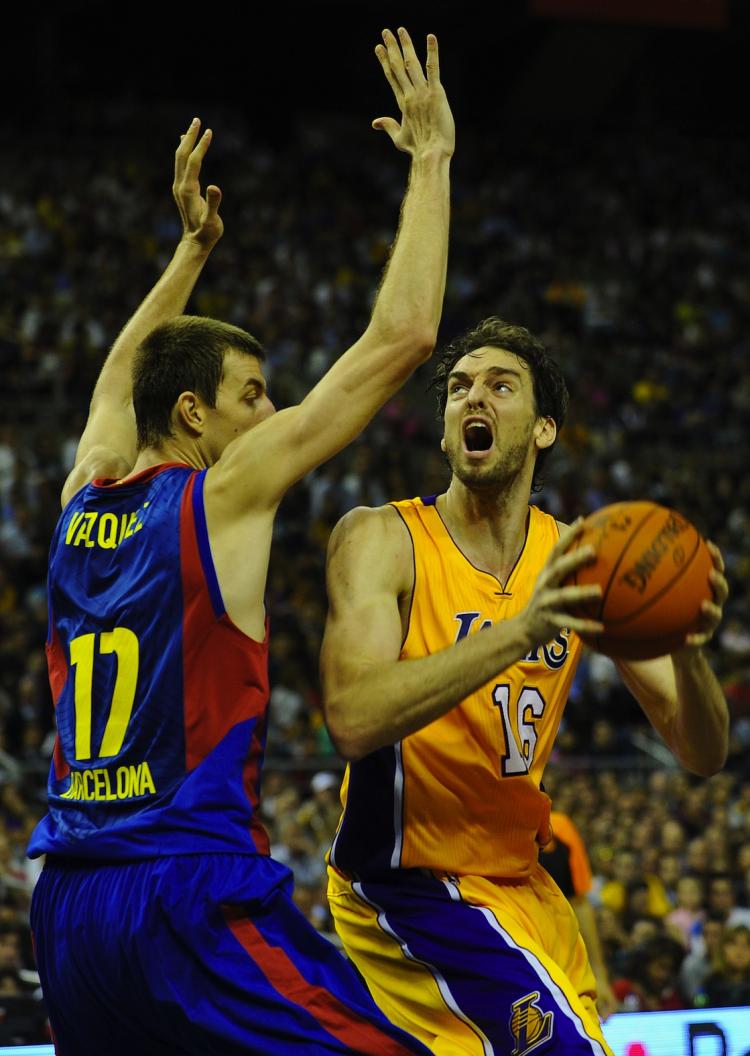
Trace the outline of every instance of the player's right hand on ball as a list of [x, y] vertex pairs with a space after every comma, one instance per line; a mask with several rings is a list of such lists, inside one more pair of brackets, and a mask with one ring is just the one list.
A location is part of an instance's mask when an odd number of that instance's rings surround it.
[[563, 531], [558, 542], [551, 552], [547, 562], [539, 576], [532, 597], [520, 616], [530, 641], [531, 648], [547, 644], [565, 627], [583, 635], [594, 636], [604, 632], [604, 623], [581, 614], [589, 603], [598, 601], [601, 597], [601, 588], [599, 584], [585, 585], [563, 585], [573, 572], [594, 560], [594, 549], [590, 546], [578, 547], [569, 553], [565, 552], [582, 532], [583, 519], [579, 518], [575, 523]]
[[377, 118], [373, 123], [373, 128], [386, 131], [397, 148], [417, 159], [433, 152], [451, 156], [455, 148], [455, 126], [445, 91], [440, 80], [438, 46], [436, 37], [431, 33], [427, 38], [427, 57], [425, 74], [408, 33], [404, 28], [399, 28], [396, 35], [386, 28], [383, 32], [383, 43], [376, 46], [375, 51], [393, 92], [402, 115], [401, 123], [390, 117]]

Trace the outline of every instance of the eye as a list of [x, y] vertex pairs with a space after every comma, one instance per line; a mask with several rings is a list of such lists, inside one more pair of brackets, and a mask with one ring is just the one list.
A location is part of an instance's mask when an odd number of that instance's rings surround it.
[[466, 385], [462, 383], [455, 383], [450, 390], [450, 395], [454, 395], [460, 392], [466, 391]]
[[499, 391], [504, 389], [510, 392], [511, 391], [510, 385], [506, 382], [498, 382], [495, 386], [495, 391]]

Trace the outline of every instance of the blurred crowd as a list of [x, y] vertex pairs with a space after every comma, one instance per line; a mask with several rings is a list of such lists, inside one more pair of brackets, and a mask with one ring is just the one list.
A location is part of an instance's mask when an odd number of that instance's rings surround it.
[[[734, 144], [612, 137], [522, 137], [511, 133], [494, 141], [463, 134], [455, 166], [451, 255], [441, 341], [493, 313], [531, 328], [557, 353], [569, 382], [573, 405], [537, 503], [564, 521], [623, 498], [651, 499], [680, 509], [723, 549], [731, 591], [723, 625], [709, 652], [732, 706], [731, 751], [726, 773], [705, 784], [675, 770], [607, 659], [590, 653], [580, 667], [559, 739], [555, 767], [577, 776], [559, 785], [559, 799], [586, 835], [597, 880], [594, 895], [612, 976], [630, 981], [621, 998], [624, 1008], [651, 1000], [662, 983], [635, 978], [649, 960], [631, 955], [652, 943], [681, 1003], [747, 995], [750, 952], [750, 501], [745, 445], [750, 404], [750, 152]], [[187, 115], [155, 110], [138, 124], [126, 109], [56, 137], [2, 143], [0, 198], [0, 934], [0, 994], [35, 989], [25, 914], [37, 867], [23, 858], [29, 831], [44, 808], [44, 782], [54, 735], [45, 665], [45, 555], [97, 372], [113, 338], [163, 269], [180, 234], [170, 196], [172, 152]], [[278, 408], [297, 401], [363, 330], [393, 236], [406, 174], [405, 160], [372, 132], [335, 119], [290, 130], [284, 145], [259, 145], [235, 113], [217, 119], [205, 175], [223, 188], [226, 233], [205, 272], [189, 310], [240, 324], [259, 338], [268, 352], [269, 391]], [[355, 505], [436, 492], [447, 484], [427, 367], [387, 406], [360, 441], [294, 488], [281, 508], [269, 581], [272, 703], [263, 805], [276, 856], [294, 868], [298, 903], [321, 930], [331, 929], [323, 888], [324, 855], [336, 822], [340, 766], [321, 719], [317, 661], [325, 613], [324, 568], [326, 541], [339, 516]]]
[[693, 780], [683, 771], [652, 770], [649, 775], [616, 773], [609, 770], [564, 772], [554, 764], [545, 774], [545, 785], [558, 810], [570, 815], [583, 838], [590, 859], [594, 879], [589, 898], [594, 907], [606, 967], [619, 1008], [624, 1011], [670, 1010], [693, 1007], [750, 1005], [750, 782], [725, 771], [706, 781]]

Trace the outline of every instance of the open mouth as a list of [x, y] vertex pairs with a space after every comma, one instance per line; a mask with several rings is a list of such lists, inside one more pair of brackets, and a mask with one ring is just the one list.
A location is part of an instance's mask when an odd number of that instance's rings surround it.
[[493, 442], [493, 437], [491, 429], [483, 421], [473, 420], [466, 423], [463, 431], [465, 448], [467, 452], [474, 453], [480, 453], [488, 451], [491, 447]]

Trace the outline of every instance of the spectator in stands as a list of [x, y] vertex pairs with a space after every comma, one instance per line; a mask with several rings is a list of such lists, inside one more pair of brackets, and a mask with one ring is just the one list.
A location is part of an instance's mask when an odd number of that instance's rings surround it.
[[685, 1008], [687, 1004], [679, 985], [679, 972], [684, 956], [681, 944], [672, 938], [658, 935], [631, 951], [629, 976], [614, 980], [612, 989], [624, 1011], [664, 1011]]
[[726, 926], [730, 927], [737, 924], [742, 924], [750, 927], [750, 909], [746, 909], [736, 905], [733, 881], [729, 874], [720, 874], [711, 878], [709, 882], [708, 901], [708, 908], [722, 915]]
[[628, 896], [628, 887], [639, 880], [638, 859], [634, 852], [627, 850], [621, 850], [613, 858], [613, 876], [611, 880], [604, 884], [600, 892], [600, 898], [601, 904], [610, 908], [621, 915], [625, 910]]
[[711, 1006], [720, 1007], [750, 1006], [750, 928], [744, 925], [735, 925], [725, 929], [721, 941], [720, 967], [707, 977], [704, 984], [706, 1003]]
[[724, 933], [723, 915], [710, 910], [706, 915], [701, 935], [693, 942], [691, 950], [683, 962], [680, 973], [680, 980], [682, 991], [690, 1002], [697, 1004], [705, 1003], [704, 983], [707, 977], [721, 967], [721, 946]]
[[695, 940], [702, 932], [705, 915], [703, 907], [704, 897], [703, 885], [699, 878], [688, 874], [680, 878], [677, 885], [677, 907], [666, 916], [665, 921], [669, 930], [683, 945], [687, 950], [691, 949]]
[[341, 783], [341, 776], [328, 771], [321, 771], [314, 774], [310, 782], [311, 796], [301, 805], [297, 813], [297, 822], [314, 835], [320, 852], [324, 854], [330, 846], [338, 825], [341, 809], [338, 793]]

